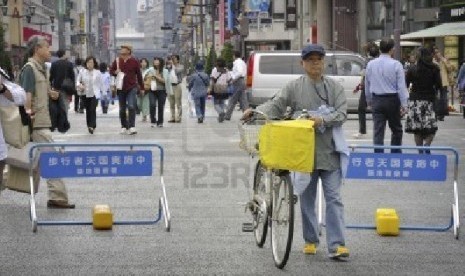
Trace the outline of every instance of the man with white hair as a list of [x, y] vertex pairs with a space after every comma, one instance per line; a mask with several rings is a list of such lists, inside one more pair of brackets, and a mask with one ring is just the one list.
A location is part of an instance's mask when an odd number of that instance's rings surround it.
[[[25, 106], [26, 113], [33, 119], [32, 127], [33, 131], [31, 135], [33, 142], [40, 143], [53, 143], [52, 135], [50, 130], [51, 124], [49, 109], [49, 99], [56, 100], [59, 96], [59, 91], [53, 90], [50, 86], [48, 71], [45, 63], [49, 61], [51, 56], [48, 41], [42, 36], [34, 36], [29, 39], [27, 46], [28, 48], [28, 61], [24, 66], [20, 78], [20, 84], [26, 92], [27, 98]], [[47, 182], [49, 199], [47, 203], [47, 208], [68, 208], [73, 209], [76, 205], [68, 203], [68, 197], [65, 185], [62, 179], [48, 179]]]

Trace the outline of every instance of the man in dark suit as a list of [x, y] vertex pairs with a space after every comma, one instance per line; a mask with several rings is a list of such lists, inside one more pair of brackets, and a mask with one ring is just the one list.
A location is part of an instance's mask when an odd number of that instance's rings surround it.
[[66, 111], [68, 110], [69, 106], [69, 99], [73, 92], [71, 91], [63, 91], [62, 86], [64, 79], [67, 78], [71, 79], [72, 83], [75, 84], [75, 76], [73, 68], [73, 64], [69, 61], [66, 55], [65, 50], [59, 49], [56, 54], [59, 59], [52, 63], [50, 71], [50, 78], [49, 78], [52, 88], [60, 92], [61, 96], [62, 96], [65, 103]]

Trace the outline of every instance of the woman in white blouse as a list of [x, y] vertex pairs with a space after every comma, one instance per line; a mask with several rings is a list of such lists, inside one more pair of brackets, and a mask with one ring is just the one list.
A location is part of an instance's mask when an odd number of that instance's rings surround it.
[[96, 69], [98, 65], [96, 59], [92, 56], [88, 56], [85, 61], [85, 67], [79, 74], [77, 80], [77, 89], [81, 91], [85, 92], [85, 98], [86, 120], [89, 133], [92, 135], [96, 127], [96, 109], [103, 90], [103, 86], [102, 75], [100, 71]]

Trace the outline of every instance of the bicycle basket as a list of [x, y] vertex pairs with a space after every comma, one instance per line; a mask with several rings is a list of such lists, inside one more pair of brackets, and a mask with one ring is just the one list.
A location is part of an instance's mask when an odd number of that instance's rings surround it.
[[258, 152], [258, 143], [259, 131], [261, 127], [265, 124], [265, 121], [262, 121], [256, 120], [252, 122], [247, 124], [239, 124], [239, 128], [240, 140], [239, 147], [250, 154], [257, 154]]
[[293, 120], [289, 121], [282, 121], [269, 123], [262, 127], [259, 134], [260, 160], [266, 167], [274, 169], [279, 169], [302, 172], [312, 172], [314, 165], [315, 135], [313, 125], [313, 121], [307, 120]]

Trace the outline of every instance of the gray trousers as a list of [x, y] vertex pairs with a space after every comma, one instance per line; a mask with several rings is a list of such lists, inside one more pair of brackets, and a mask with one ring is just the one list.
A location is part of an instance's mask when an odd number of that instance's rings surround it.
[[234, 110], [234, 108], [236, 105], [238, 101], [239, 101], [241, 109], [244, 111], [245, 110], [249, 107], [247, 96], [247, 94], [245, 91], [246, 85], [245, 87], [245, 82], [244, 78], [240, 78], [242, 79], [239, 79], [233, 83], [233, 87], [234, 91], [228, 102], [228, 105], [226, 109], [225, 115], [225, 119], [230, 119]]
[[[48, 194], [48, 198], [51, 200], [61, 201], [64, 202], [68, 202], [68, 197], [65, 185], [62, 179], [47, 179]], [[50, 130], [47, 128], [42, 129], [34, 129], [32, 134], [32, 138], [33, 142], [38, 143], [52, 143], [53, 141]], [[51, 151], [55, 149], [51, 148], [43, 149], [43, 151], [47, 150]]]

